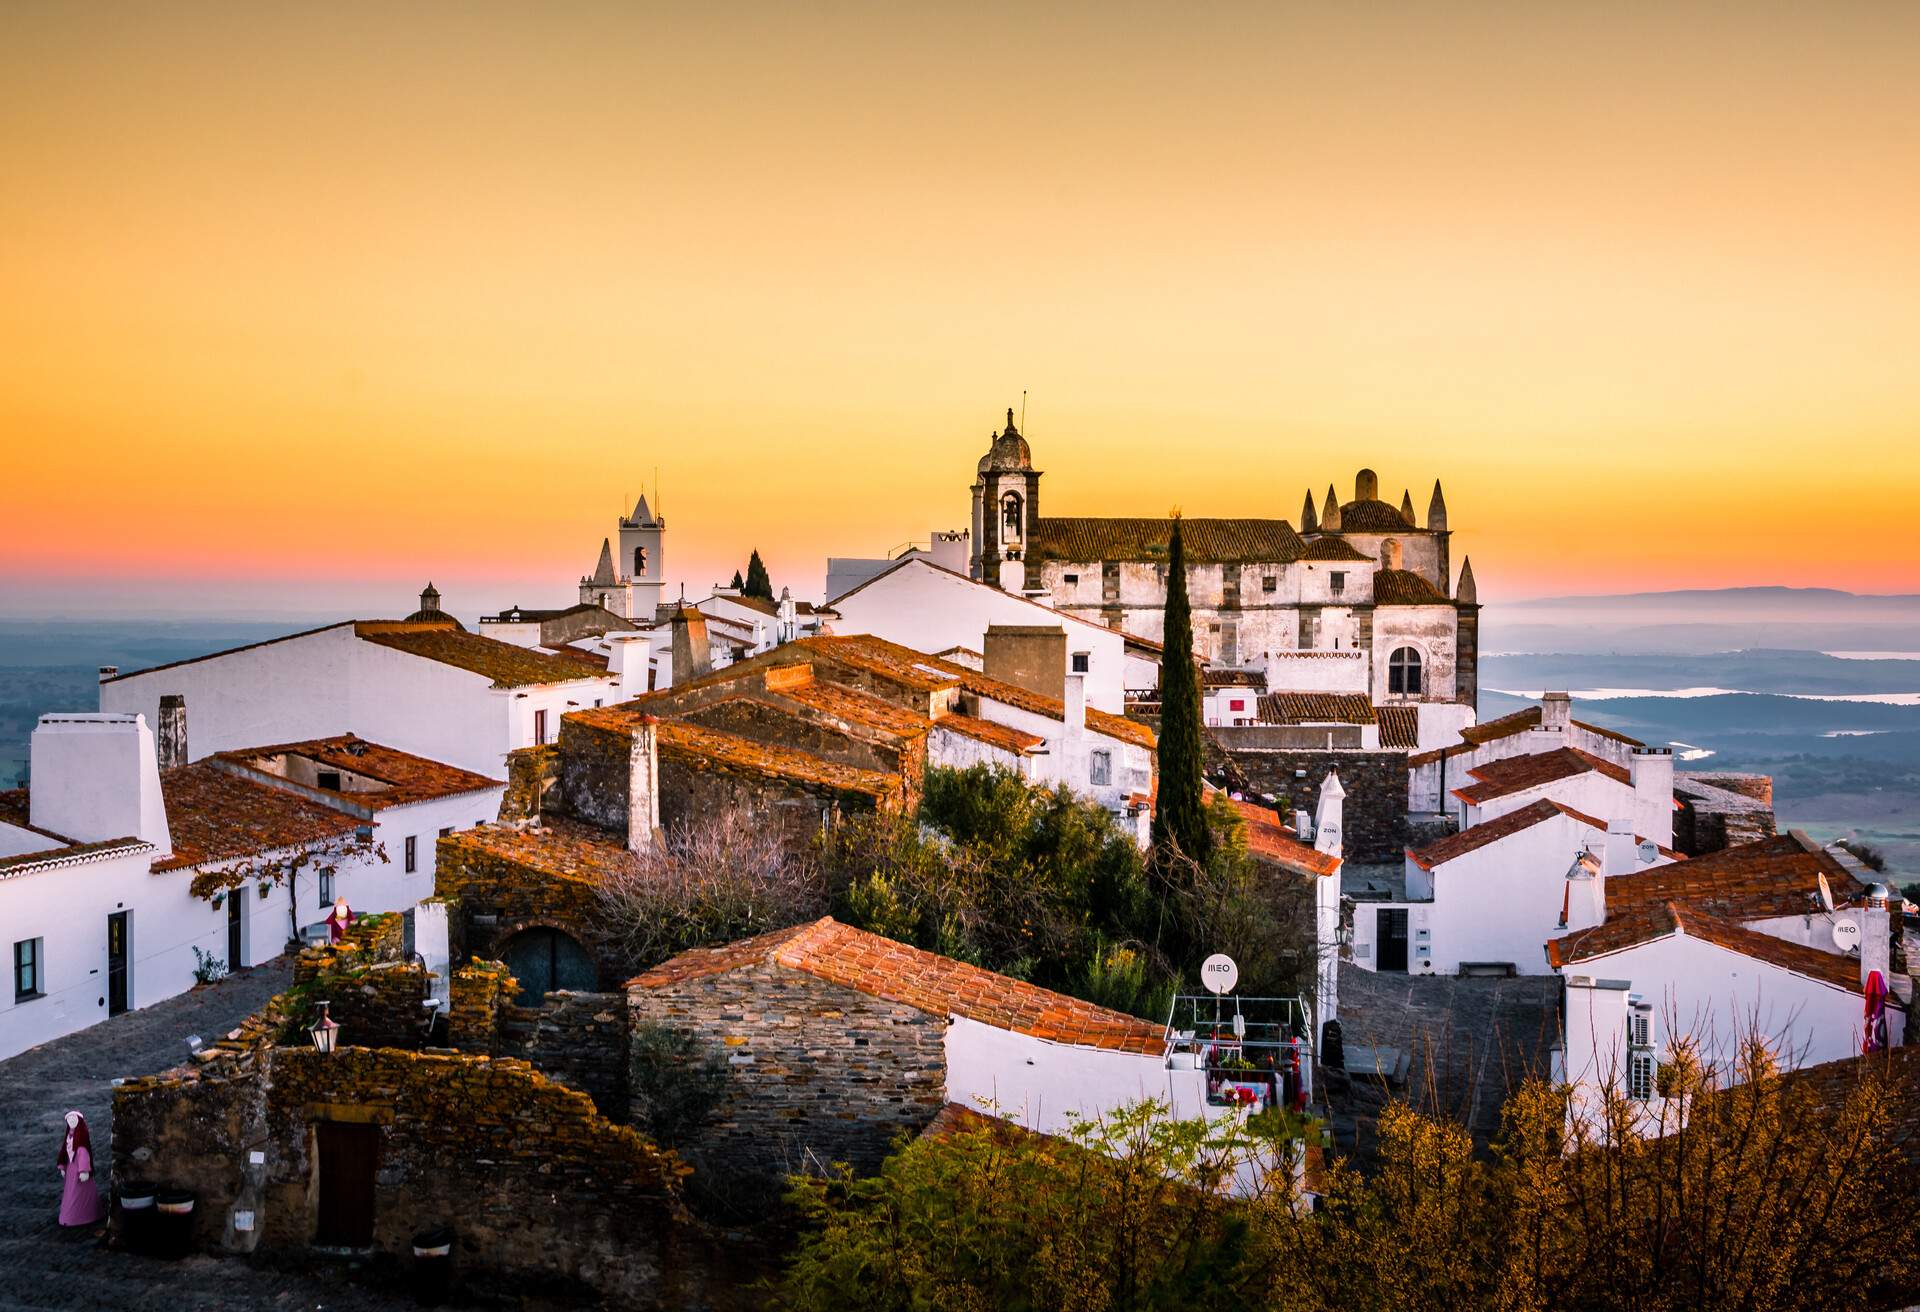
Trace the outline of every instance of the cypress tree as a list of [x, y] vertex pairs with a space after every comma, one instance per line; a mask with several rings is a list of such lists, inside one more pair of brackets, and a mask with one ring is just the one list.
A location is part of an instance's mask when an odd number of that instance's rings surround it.
[[756, 548], [751, 555], [746, 574], [743, 590], [744, 595], [760, 597], [772, 601], [773, 595], [769, 575]]
[[1202, 698], [1199, 674], [1193, 655], [1193, 632], [1187, 589], [1181, 525], [1176, 515], [1171, 532], [1161, 678], [1161, 722], [1158, 740], [1158, 795], [1152, 837], [1157, 848], [1175, 847], [1190, 859], [1203, 863], [1211, 853], [1212, 839], [1202, 794]]
[[731, 588], [738, 592], [744, 590], [744, 584], [742, 575], [740, 571], [736, 570], [730, 583]]

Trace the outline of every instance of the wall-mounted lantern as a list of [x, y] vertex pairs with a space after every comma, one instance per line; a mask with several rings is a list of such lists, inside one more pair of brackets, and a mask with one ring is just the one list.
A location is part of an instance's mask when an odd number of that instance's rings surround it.
[[330, 1019], [328, 1001], [321, 1001], [317, 1003], [319, 1010], [319, 1016], [309, 1032], [316, 1051], [324, 1055], [332, 1053], [336, 1047], [339, 1024]]

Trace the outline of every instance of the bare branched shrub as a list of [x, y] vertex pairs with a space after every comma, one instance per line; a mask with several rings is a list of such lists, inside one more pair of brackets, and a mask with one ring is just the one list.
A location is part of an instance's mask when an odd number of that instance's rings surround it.
[[816, 860], [775, 825], [763, 823], [736, 809], [717, 812], [668, 833], [664, 847], [635, 854], [603, 874], [596, 892], [602, 927], [633, 969], [644, 969], [690, 947], [717, 944], [793, 925], [826, 914], [829, 902]]

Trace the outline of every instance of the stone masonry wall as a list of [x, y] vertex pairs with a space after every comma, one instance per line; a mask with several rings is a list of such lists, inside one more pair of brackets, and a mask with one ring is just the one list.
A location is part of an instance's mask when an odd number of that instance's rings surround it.
[[521, 929], [537, 925], [554, 927], [572, 936], [599, 962], [603, 985], [624, 977], [625, 963], [616, 943], [598, 928], [604, 923], [591, 870], [563, 870], [549, 857], [536, 866], [455, 835], [438, 840], [435, 895], [456, 909], [449, 919], [454, 959], [497, 959], [508, 940]]
[[898, 1132], [918, 1133], [945, 1101], [944, 1018], [885, 1002], [767, 962], [666, 986], [628, 990], [632, 1023], [653, 1022], [690, 1033], [728, 1056], [730, 1079], [720, 1114], [682, 1150], [701, 1171], [778, 1175], [847, 1160], [861, 1173], [876, 1170]]
[[[1344, 856], [1357, 864], [1402, 860], [1408, 839], [1406, 752], [1398, 751], [1230, 750], [1231, 760], [1245, 776], [1252, 790], [1290, 800], [1289, 812], [1294, 806], [1312, 813], [1321, 781], [1329, 770], [1337, 770], [1346, 793], [1343, 817]], [[1305, 770], [1305, 778], [1295, 778], [1298, 770]]]

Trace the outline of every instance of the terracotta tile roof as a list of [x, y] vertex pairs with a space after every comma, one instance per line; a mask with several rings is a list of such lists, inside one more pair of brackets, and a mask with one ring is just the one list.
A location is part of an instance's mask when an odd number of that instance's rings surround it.
[[[1172, 522], [1163, 518], [1037, 518], [1030, 548], [1043, 559], [1088, 564], [1108, 560], [1165, 562]], [[1181, 524], [1187, 564], [1291, 562], [1300, 558], [1306, 546], [1288, 521], [1271, 519], [1183, 519]]]
[[575, 681], [594, 677], [594, 672], [573, 659], [543, 653], [446, 626], [380, 621], [355, 622], [355, 635], [363, 640], [490, 678], [494, 687], [507, 688]]
[[1824, 875], [1835, 901], [1842, 904], [1863, 898], [1867, 889], [1843, 864], [1817, 846], [1810, 849], [1789, 833], [1699, 856], [1680, 863], [1607, 880], [1608, 915], [1632, 910], [1636, 905], [1676, 900], [1737, 922], [1803, 914], [1816, 910], [1819, 876]]
[[[1510, 836], [1524, 831], [1557, 815], [1567, 817], [1604, 834], [1608, 828], [1606, 822], [1551, 799], [1541, 799], [1514, 811], [1441, 838], [1419, 849], [1407, 849], [1407, 856], [1422, 868], [1428, 870]], [[1680, 852], [1660, 847], [1661, 854], [1674, 861], [1685, 859]], [[1635, 835], [1636, 844], [1646, 841], [1642, 836]]]
[[78, 844], [72, 844], [0, 858], [0, 880], [31, 872], [32, 868], [47, 865], [54, 865], [101, 856], [152, 850], [151, 845], [133, 836]]
[[787, 699], [820, 713], [898, 737], [911, 738], [926, 734], [931, 726], [925, 718], [905, 708], [854, 688], [816, 678], [769, 692], [777, 699]]
[[1265, 677], [1261, 672], [1249, 670], [1227, 669], [1201, 669], [1202, 687], [1209, 688], [1237, 687], [1244, 688], [1265, 688]]
[[1406, 570], [1383, 570], [1374, 573], [1374, 605], [1382, 606], [1451, 605], [1451, 601], [1434, 584], [1418, 573]]
[[503, 787], [502, 782], [457, 767], [347, 735], [219, 753], [213, 758], [275, 779], [284, 778], [282, 757], [300, 757], [328, 768], [353, 772], [387, 785], [385, 789], [340, 791], [337, 795], [354, 804], [376, 810]]
[[887, 1001], [937, 1015], [955, 1015], [987, 1025], [1049, 1041], [1160, 1057], [1166, 1051], [1163, 1027], [872, 934], [829, 918], [720, 947], [686, 952], [628, 981], [630, 990], [665, 987], [761, 963], [781, 966]]
[[1410, 749], [1418, 745], [1419, 737], [1419, 722], [1418, 707], [1409, 705], [1383, 705], [1375, 707], [1375, 714], [1379, 727], [1379, 744], [1382, 749]]
[[1259, 718], [1263, 723], [1286, 725], [1333, 723], [1365, 725], [1375, 723], [1375, 707], [1365, 693], [1276, 692], [1262, 695], [1258, 703]]
[[360, 818], [279, 788], [244, 778], [206, 760], [161, 772], [161, 786], [174, 853], [152, 866], [158, 872], [257, 855], [351, 835], [363, 822]]
[[1320, 851], [1299, 839], [1293, 830], [1284, 824], [1274, 810], [1256, 803], [1232, 798], [1232, 804], [1245, 823], [1248, 848], [1255, 855], [1296, 871], [1316, 876], [1336, 875], [1342, 864], [1342, 859]]
[[1480, 804], [1591, 771], [1597, 772], [1622, 784], [1631, 785], [1631, 775], [1627, 770], [1576, 748], [1563, 747], [1546, 752], [1505, 758], [1474, 766], [1468, 773], [1479, 782], [1453, 790], [1453, 795], [1471, 804]]
[[[1541, 707], [1533, 706], [1460, 730], [1462, 743], [1428, 751], [1409, 758], [1408, 765], [1412, 767], [1433, 763], [1449, 756], [1461, 754], [1492, 741], [1539, 727], [1542, 717]], [[1574, 727], [1637, 748], [1646, 746], [1643, 742], [1621, 732], [1573, 719]]]
[[1375, 559], [1362, 552], [1340, 537], [1330, 535], [1318, 537], [1307, 543], [1301, 558], [1308, 561], [1325, 562], [1363, 562], [1370, 563]]
[[934, 722], [934, 727], [961, 734], [1017, 755], [1024, 755], [1045, 744], [1045, 739], [998, 723], [958, 713], [949, 713]]
[[718, 764], [770, 778], [796, 781], [897, 804], [903, 797], [903, 781], [898, 774], [861, 769], [832, 762], [795, 749], [758, 741], [679, 720], [663, 719], [657, 725], [659, 753], [663, 761], [670, 759], [698, 768]]
[[563, 816], [548, 815], [538, 827], [523, 829], [509, 825], [487, 825], [461, 830], [439, 841], [467, 847], [504, 859], [548, 877], [578, 885], [597, 887], [607, 875], [620, 871], [642, 872], [641, 859], [625, 847], [624, 835]]
[[[807, 637], [787, 646], [817, 651], [901, 681], [921, 679], [928, 689], [958, 685], [969, 693], [1064, 723], [1065, 707], [1062, 701], [993, 679], [980, 672], [868, 635]], [[1157, 742], [1148, 726], [1088, 706], [1086, 713], [1087, 727], [1094, 732], [1151, 749]]]
[[1848, 992], [1860, 991], [1860, 966], [1854, 958], [1783, 940], [1675, 901], [1650, 901], [1636, 906], [1631, 913], [1615, 916], [1610, 895], [1608, 920], [1595, 927], [1548, 941], [1548, 960], [1558, 968], [1610, 954], [1680, 933], [1756, 960], [1762, 961]]
[[1415, 531], [1415, 526], [1408, 521], [1398, 508], [1377, 499], [1350, 501], [1339, 506], [1339, 528], [1341, 532], [1378, 532], [1393, 533]]

